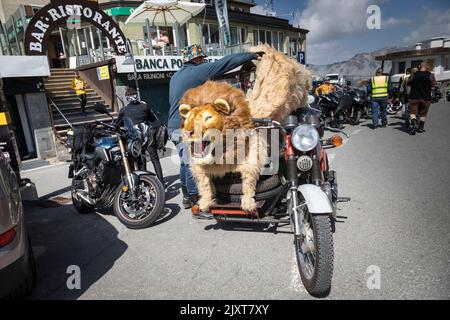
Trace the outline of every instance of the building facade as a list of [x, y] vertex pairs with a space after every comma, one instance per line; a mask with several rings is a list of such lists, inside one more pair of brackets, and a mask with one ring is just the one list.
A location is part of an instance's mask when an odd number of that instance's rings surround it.
[[[149, 103], [162, 121], [166, 121], [169, 107], [169, 84], [172, 74], [182, 66], [181, 48], [193, 44], [200, 44], [211, 61], [228, 54], [246, 51], [249, 47], [264, 43], [271, 45], [288, 56], [296, 57], [298, 52], [306, 50], [306, 40], [307, 30], [292, 26], [287, 19], [254, 14], [249, 11], [257, 4], [252, 0], [227, 0], [231, 39], [231, 45], [225, 45], [213, 1], [205, 0], [205, 9], [182, 25], [147, 26], [142, 23], [125, 23], [130, 15], [144, 1], [126, 0], [76, 0], [80, 2], [97, 2], [101, 10], [109, 16], [119, 27], [130, 42], [129, 50], [133, 55], [136, 63], [141, 99]], [[126, 86], [135, 84], [133, 68], [129, 66], [122, 66], [123, 56], [116, 56], [114, 49], [107, 37], [94, 25], [74, 16], [53, 28], [47, 42], [47, 60], [51, 75], [43, 80], [49, 104], [51, 122], [56, 136], [67, 129], [59, 123], [61, 116], [59, 110], [67, 110], [64, 118], [74, 123], [95, 121], [95, 113], [90, 105], [100, 98], [116, 112], [126, 102], [123, 98]], [[62, 0], [19, 0], [21, 1], [4, 0], [0, 1], [0, 55], [24, 56], [24, 39], [27, 26], [38, 10], [51, 2], [57, 3]], [[80, 115], [69, 84], [71, 70], [78, 70], [86, 80], [90, 88], [88, 103], [88, 117]], [[168, 37], [168, 44], [161, 49], [154, 49], [147, 44], [154, 38], [159, 39], [163, 36]], [[107, 80], [97, 77], [97, 70], [109, 70]], [[33, 150], [34, 145], [30, 144], [28, 155], [39, 157], [38, 149]], [[19, 108], [15, 105], [20, 104], [20, 96], [18, 101], [10, 100], [14, 110]], [[112, 92], [98, 89], [108, 87], [110, 82], [113, 88]], [[109, 92], [112, 97], [104, 97], [105, 92]], [[17, 123], [22, 122], [17, 112]], [[61, 91], [61, 97], [56, 96]], [[28, 140], [34, 140], [32, 135]]]
[[391, 74], [394, 82], [397, 82], [404, 74], [407, 68], [414, 68], [419, 66], [422, 61], [431, 60], [434, 66], [433, 72], [437, 81], [445, 84], [450, 82], [450, 38], [446, 37], [436, 37], [416, 44], [414, 49], [390, 52], [385, 55], [376, 57], [376, 60], [381, 61], [384, 65], [384, 61], [392, 61], [392, 67]]

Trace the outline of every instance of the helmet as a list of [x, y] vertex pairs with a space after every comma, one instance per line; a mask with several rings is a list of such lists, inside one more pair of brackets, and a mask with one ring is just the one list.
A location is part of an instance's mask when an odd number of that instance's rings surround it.
[[126, 88], [125, 96], [127, 101], [127, 102], [135, 104], [140, 103], [139, 99], [138, 98], [137, 91], [134, 87], [130, 86]]
[[193, 45], [183, 48], [182, 52], [183, 56], [183, 62], [188, 62], [196, 58], [201, 57], [205, 57], [207, 56], [202, 53], [202, 50], [201, 46], [197, 44], [193, 44]]

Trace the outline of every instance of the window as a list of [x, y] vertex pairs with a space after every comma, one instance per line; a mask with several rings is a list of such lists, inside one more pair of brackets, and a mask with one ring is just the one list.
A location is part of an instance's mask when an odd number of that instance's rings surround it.
[[406, 64], [405, 61], [402, 61], [398, 62], [398, 72], [396, 73], [404, 73], [405, 71]]
[[278, 32], [273, 32], [273, 47], [278, 50], [279, 50], [279, 43]]
[[244, 28], [239, 28], [240, 30], [240, 43], [245, 43], [247, 39], [246, 36], [246, 29]]
[[285, 38], [284, 33], [280, 32], [279, 35], [279, 51], [284, 52], [284, 44]]
[[211, 44], [216, 44], [220, 43], [220, 41], [219, 30], [218, 25], [212, 24], [204, 24], [202, 27], [202, 42], [204, 45]]
[[237, 27], [230, 27], [231, 39], [231, 45], [235, 45], [239, 43], [238, 34], [238, 32]]
[[450, 70], [450, 56], [446, 56], [445, 59], [444, 70]]
[[266, 32], [263, 30], [259, 30], [259, 34], [258, 43], [266, 43]]
[[272, 45], [272, 32], [270, 31], [266, 31], [266, 43], [270, 45]]

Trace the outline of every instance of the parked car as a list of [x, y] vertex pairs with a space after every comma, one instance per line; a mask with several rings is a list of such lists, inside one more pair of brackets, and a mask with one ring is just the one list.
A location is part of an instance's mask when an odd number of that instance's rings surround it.
[[25, 226], [23, 209], [17, 177], [1, 151], [0, 151], [0, 298], [17, 298], [29, 292], [34, 286], [36, 279], [36, 269], [32, 249]]

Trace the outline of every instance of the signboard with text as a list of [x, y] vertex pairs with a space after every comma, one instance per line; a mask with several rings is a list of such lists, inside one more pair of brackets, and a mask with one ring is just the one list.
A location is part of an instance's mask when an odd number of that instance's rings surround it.
[[[180, 69], [183, 65], [183, 61], [182, 56], [135, 56], [135, 63], [137, 73], [154, 72], [174, 72]], [[117, 73], [133, 73], [133, 65], [123, 65], [122, 62], [126, 59], [122, 56], [116, 56]], [[222, 56], [211, 56], [204, 59], [205, 63], [212, 62], [218, 60], [222, 58]]]

